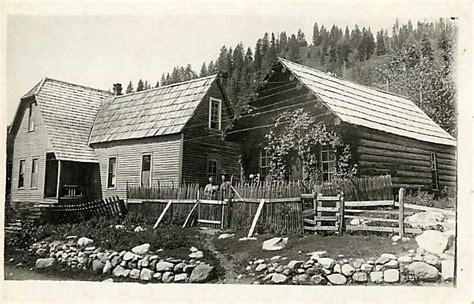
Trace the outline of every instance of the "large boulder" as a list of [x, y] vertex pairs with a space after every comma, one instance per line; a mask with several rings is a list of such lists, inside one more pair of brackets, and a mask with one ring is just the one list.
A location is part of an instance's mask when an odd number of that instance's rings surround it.
[[113, 275], [117, 277], [123, 276], [126, 277], [130, 272], [130, 270], [129, 269], [127, 273], [127, 269], [126, 269], [120, 265], [118, 265], [113, 269], [112, 274]]
[[138, 255], [142, 255], [142, 256], [148, 253], [150, 248], [150, 244], [149, 243], [145, 243], [145, 244], [140, 245], [132, 248], [132, 252]]
[[383, 272], [379, 271], [372, 271], [374, 272], [370, 272], [370, 281], [373, 283], [382, 283], [383, 281]]
[[437, 281], [439, 278], [439, 272], [437, 268], [433, 266], [423, 262], [413, 262], [408, 266], [408, 270], [413, 273], [416, 279], [416, 280], [423, 281]]
[[79, 246], [85, 246], [89, 245], [93, 243], [93, 240], [85, 237], [82, 237], [78, 239], [77, 244]]
[[444, 215], [442, 213], [434, 211], [426, 211], [424, 212], [419, 212], [407, 217], [405, 220], [406, 222], [415, 228], [426, 229], [427, 229], [439, 226], [445, 219]]
[[331, 258], [320, 258], [318, 261], [318, 263], [322, 265], [323, 267], [327, 269], [331, 269], [333, 268], [335, 264], [335, 260]]
[[356, 271], [354, 267], [349, 264], [344, 264], [343, 266], [342, 264], [341, 270], [342, 274], [343, 274], [348, 277], [352, 276], [355, 272]]
[[262, 247], [263, 250], [274, 251], [283, 249], [286, 245], [288, 241], [288, 239], [286, 236], [285, 238], [279, 237], [275, 237], [271, 239], [269, 239], [263, 242]]
[[197, 259], [203, 258], [204, 255], [202, 251], [196, 251], [194, 252], [193, 252], [190, 254], [189, 255], [190, 258]]
[[437, 255], [442, 254], [445, 250], [449, 248], [452, 243], [453, 237], [451, 235], [443, 233], [439, 231], [433, 230], [427, 230], [420, 235], [415, 238], [417, 245], [427, 251]]
[[130, 252], [126, 252], [123, 256], [123, 260], [129, 262], [127, 261], [131, 261], [135, 259], [141, 258], [142, 257], [134, 253]]
[[142, 268], [140, 274], [140, 280], [145, 281], [151, 281], [152, 278], [154, 273], [152, 270], [146, 268]]
[[385, 270], [383, 274], [384, 281], [387, 283], [395, 283], [399, 282], [400, 278], [400, 274], [398, 269], [387, 269], [389, 270]]
[[194, 268], [192, 272], [190, 277], [189, 282], [194, 283], [203, 283], [208, 281], [212, 279], [214, 275], [215, 269], [213, 266], [205, 264], [200, 264]]
[[105, 265], [105, 263], [104, 263], [99, 260], [93, 260], [92, 263], [92, 270], [97, 273], [102, 273]]
[[366, 283], [368, 281], [368, 277], [366, 272], [357, 272], [353, 274], [352, 279], [354, 283]]
[[104, 275], [105, 274], [109, 274], [111, 271], [113, 267], [112, 266], [111, 262], [108, 260], [107, 260], [104, 266], [102, 271]]
[[278, 273], [274, 273], [271, 279], [274, 284], [281, 284], [285, 283], [288, 279], [288, 277], [286, 275]]
[[327, 276], [326, 277], [329, 282], [334, 285], [342, 285], [346, 284], [347, 280], [347, 279], [344, 275], [337, 273], [333, 274], [331, 274]]
[[132, 269], [129, 274], [129, 277], [133, 279], [139, 279], [140, 275], [140, 270], [139, 270], [135, 268], [136, 269]]
[[174, 273], [169, 271], [168, 271], [164, 273], [162, 277], [162, 281], [165, 283], [171, 283], [174, 279]]
[[156, 264], [156, 271], [159, 272], [173, 271], [174, 267], [174, 264], [169, 262], [163, 261], [161, 261]]
[[288, 266], [289, 269], [293, 270], [299, 268], [303, 263], [303, 261], [293, 260], [289, 262], [287, 266]]
[[39, 258], [41, 259], [37, 259], [35, 264], [35, 268], [39, 269], [46, 268], [50, 267], [54, 265], [56, 260], [54, 259], [56, 258]]

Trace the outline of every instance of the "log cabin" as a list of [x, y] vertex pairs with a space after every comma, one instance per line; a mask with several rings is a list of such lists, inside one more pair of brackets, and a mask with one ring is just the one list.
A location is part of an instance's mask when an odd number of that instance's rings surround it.
[[216, 177], [224, 172], [230, 175], [240, 175], [240, 149], [238, 144], [224, 141], [223, 134], [233, 113], [218, 76], [207, 77], [124, 95], [119, 84], [114, 84], [114, 93], [56, 80], [45, 78], [22, 97], [9, 133], [13, 141], [11, 203], [41, 203], [80, 202], [118, 195], [121, 199], [126, 197], [127, 185], [147, 187], [161, 183], [207, 183], [210, 175]]
[[[400, 187], [424, 189], [438, 192], [442, 187], [456, 187], [456, 140], [432, 120], [414, 103], [406, 98], [338, 78], [312, 68], [295, 63], [279, 57], [256, 89], [254, 100], [249, 102], [249, 111], [241, 116], [227, 134], [227, 139], [239, 143], [243, 152], [242, 159], [244, 175], [259, 174], [262, 179], [268, 174], [272, 157], [265, 148], [266, 143], [265, 135], [274, 124], [275, 119], [283, 112], [301, 109], [308, 111], [330, 130], [340, 134], [342, 139], [350, 145], [353, 162], [357, 170], [357, 175], [361, 177], [390, 174], [395, 188]], [[318, 147], [316, 154], [319, 161], [321, 176], [321, 183], [330, 182], [338, 167], [334, 149], [330, 147]], [[305, 171], [301, 162], [292, 161], [287, 179], [302, 179]]]

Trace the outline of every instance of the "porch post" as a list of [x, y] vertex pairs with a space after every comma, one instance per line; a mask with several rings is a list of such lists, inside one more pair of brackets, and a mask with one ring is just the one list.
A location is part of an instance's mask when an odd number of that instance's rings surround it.
[[57, 181], [57, 185], [56, 196], [58, 200], [60, 197], [60, 187], [61, 171], [61, 160], [58, 160], [58, 168]]

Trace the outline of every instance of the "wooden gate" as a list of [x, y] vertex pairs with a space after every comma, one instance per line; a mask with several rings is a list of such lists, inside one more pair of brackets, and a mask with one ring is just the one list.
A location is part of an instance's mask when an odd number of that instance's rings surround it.
[[344, 217], [343, 210], [344, 198], [342, 195], [330, 196], [322, 196], [322, 194], [302, 194], [301, 196], [303, 208], [302, 214], [304, 231], [309, 231], [315, 233], [318, 231], [332, 231], [342, 235], [344, 227]]

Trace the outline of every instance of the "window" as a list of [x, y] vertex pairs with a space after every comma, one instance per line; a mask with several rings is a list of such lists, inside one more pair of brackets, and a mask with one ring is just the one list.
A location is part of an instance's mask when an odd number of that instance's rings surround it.
[[39, 159], [36, 158], [32, 159], [31, 179], [30, 184], [30, 188], [36, 188], [37, 186], [38, 164], [38, 160]]
[[35, 107], [33, 103], [32, 102], [29, 106], [28, 121], [28, 131], [32, 131], [34, 130], [35, 122]]
[[270, 168], [271, 164], [271, 156], [266, 149], [261, 149], [260, 152], [260, 158], [259, 162], [260, 170], [260, 174], [263, 178], [266, 177], [269, 173]]
[[437, 160], [436, 153], [431, 153], [431, 164], [432, 182], [432, 189], [435, 190], [439, 190], [439, 183], [437, 165]]
[[20, 160], [19, 167], [19, 175], [18, 184], [18, 188], [24, 188], [24, 184], [25, 166], [25, 160]]
[[209, 111], [209, 127], [210, 129], [219, 130], [221, 129], [221, 101], [220, 99], [212, 98], [211, 96], [210, 100]]
[[151, 154], [147, 154], [142, 156], [142, 160], [141, 179], [141, 186], [144, 187], [150, 187], [151, 183]]
[[336, 172], [336, 157], [335, 150], [331, 147], [324, 146], [321, 150], [321, 160], [322, 182], [324, 183], [328, 183], [332, 181], [333, 177]]
[[217, 175], [218, 161], [215, 159], [208, 159], [207, 166], [207, 174], [208, 178], [212, 176], [216, 180]]
[[111, 157], [113, 158], [109, 158], [108, 171], [108, 183], [107, 187], [110, 188], [115, 188], [116, 186], [116, 177], [117, 161], [116, 157]]

